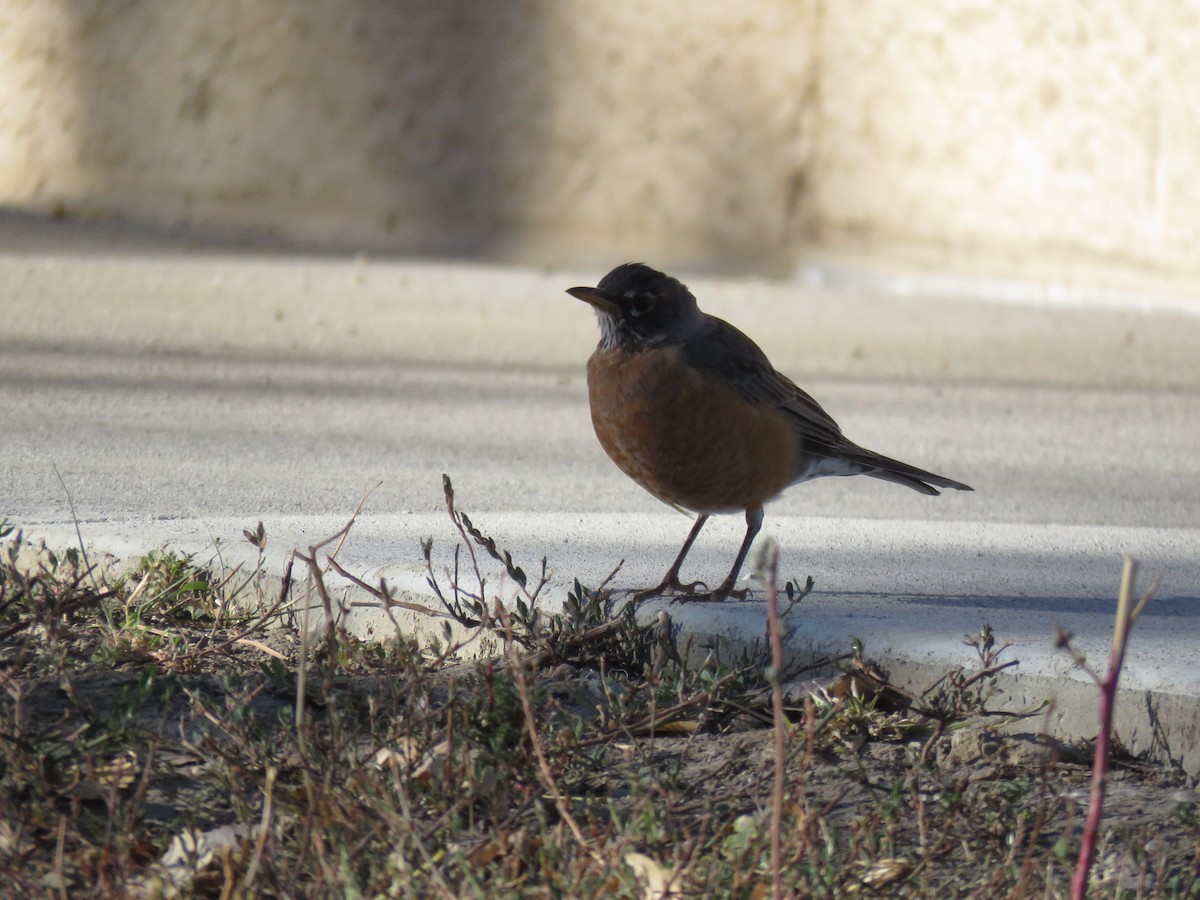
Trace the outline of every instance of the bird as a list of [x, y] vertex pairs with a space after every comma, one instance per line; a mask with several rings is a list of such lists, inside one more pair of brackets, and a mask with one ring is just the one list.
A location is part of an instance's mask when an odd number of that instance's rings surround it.
[[[845, 437], [835, 420], [807, 393], [775, 368], [757, 344], [733, 325], [700, 309], [695, 297], [682, 282], [642, 263], [625, 263], [606, 274], [596, 286], [569, 287], [568, 294], [591, 305], [599, 321], [600, 339], [586, 366], [591, 418], [597, 439], [610, 458], [629, 477], [661, 502], [697, 517], [679, 553], [660, 585], [633, 594], [635, 602], [671, 593], [681, 600], [745, 599], [748, 592], [734, 588], [748, 552], [764, 521], [764, 505], [792, 485], [825, 476], [866, 475], [912, 488], [927, 495], [940, 495], [939, 488], [972, 491], [970, 486], [865, 449]], [[727, 578], [711, 592], [704, 582], [681, 583], [678, 572], [698, 535], [712, 514], [745, 512], [746, 533]]]

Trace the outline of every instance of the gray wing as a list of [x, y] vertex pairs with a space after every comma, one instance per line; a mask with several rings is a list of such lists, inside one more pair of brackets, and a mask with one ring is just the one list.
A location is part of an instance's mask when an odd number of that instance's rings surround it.
[[806, 440], [831, 449], [854, 446], [843, 435], [840, 428], [819, 403], [785, 376], [775, 370], [764, 353], [753, 340], [724, 320], [706, 314], [701, 333], [691, 336], [682, 349], [684, 361], [702, 373], [717, 376], [733, 390], [750, 401], [780, 408], [792, 414], [796, 428]]
[[772, 366], [765, 354], [749, 337], [730, 324], [716, 317], [705, 315], [705, 321], [699, 332], [689, 337], [682, 347], [684, 361], [703, 373], [717, 376], [733, 390], [750, 401], [775, 407], [790, 414], [795, 428], [804, 440], [804, 451], [810, 460], [825, 459], [836, 460], [845, 466], [844, 474], [864, 474], [904, 485], [927, 494], [939, 494], [934, 486], [972, 491], [969, 486], [867, 450], [847, 439], [837, 424], [818, 402]]

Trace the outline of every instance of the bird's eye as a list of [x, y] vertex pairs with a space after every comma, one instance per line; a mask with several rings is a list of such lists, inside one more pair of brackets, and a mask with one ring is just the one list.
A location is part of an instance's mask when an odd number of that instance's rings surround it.
[[655, 305], [655, 299], [653, 295], [647, 294], [641, 294], [632, 299], [629, 308], [633, 315], [640, 315], [649, 311]]

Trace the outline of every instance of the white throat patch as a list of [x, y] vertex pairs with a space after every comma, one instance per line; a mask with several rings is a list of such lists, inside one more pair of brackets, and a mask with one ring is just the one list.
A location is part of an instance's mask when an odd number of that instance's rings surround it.
[[595, 310], [601, 331], [600, 347], [607, 349], [618, 344], [620, 336], [616, 318], [610, 314], [597, 309]]

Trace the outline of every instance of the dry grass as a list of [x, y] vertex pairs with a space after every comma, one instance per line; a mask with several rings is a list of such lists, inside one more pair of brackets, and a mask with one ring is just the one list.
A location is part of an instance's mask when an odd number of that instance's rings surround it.
[[[494, 659], [466, 660], [454, 639], [423, 646], [404, 635], [366, 644], [341, 629], [330, 578], [345, 583], [318, 546], [297, 557], [298, 575], [264, 592], [257, 572], [220, 573], [209, 563], [169, 554], [149, 555], [121, 578], [103, 578], [78, 554], [29, 553], [17, 531], [5, 528], [0, 567], [0, 881], [21, 896], [772, 896], [1066, 896], [1080, 843], [1091, 774], [1085, 758], [1042, 740], [1000, 736], [979, 712], [989, 701], [991, 680], [1010, 661], [987, 629], [975, 638], [979, 669], [951, 672], [921, 698], [895, 692], [860, 655], [849, 653], [822, 692], [803, 691], [766, 646], [762, 654], [687, 665], [660, 621], [644, 625], [602, 590], [576, 585], [562, 614], [545, 614], [543, 588], [456, 509], [447, 483], [451, 520], [465, 553], [462, 578], [429, 570], [444, 614], [497, 636], [505, 650]], [[1091, 885], [1098, 896], [1200, 896], [1200, 816], [1184, 776], [1132, 763], [1113, 766]], [[492, 601], [485, 572], [492, 557], [510, 579], [523, 578], [523, 602], [507, 612]], [[296, 609], [311, 599], [328, 613], [314, 636], [303, 635]], [[268, 536], [252, 528], [246, 537], [261, 547]], [[363, 586], [388, 599], [387, 585]]]

